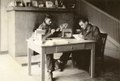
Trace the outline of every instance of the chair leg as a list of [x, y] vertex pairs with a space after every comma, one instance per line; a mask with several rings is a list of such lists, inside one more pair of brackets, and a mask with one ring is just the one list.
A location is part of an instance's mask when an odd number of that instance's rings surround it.
[[102, 64], [102, 71], [105, 72], [104, 61], [104, 56], [101, 58], [102, 62], [101, 60]]
[[104, 61], [104, 57], [101, 57], [96, 59], [96, 64], [95, 64], [97, 67], [95, 69], [96, 76], [98, 76], [104, 72], [105, 72]]
[[72, 56], [72, 61], [73, 67], [76, 67], [76, 62]]

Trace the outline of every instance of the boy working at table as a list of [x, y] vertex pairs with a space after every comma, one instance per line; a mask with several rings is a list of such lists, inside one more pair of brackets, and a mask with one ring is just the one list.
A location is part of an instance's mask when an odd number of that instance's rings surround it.
[[[45, 30], [45, 34], [42, 39], [42, 42], [45, 42], [48, 37], [52, 37], [54, 35], [55, 29], [52, 25], [52, 16], [48, 14], [47, 14], [42, 24], [39, 25], [39, 26], [35, 31], [38, 29], [40, 29]], [[48, 54], [46, 55], [47, 65], [48, 79], [49, 81], [53, 81], [53, 73], [52, 73], [54, 69], [54, 63], [53, 54]]]
[[[79, 24], [79, 29], [76, 29], [75, 33], [79, 34], [79, 35], [82, 39], [89, 40], [95, 40], [96, 42], [96, 47], [95, 45], [96, 50], [94, 51], [99, 52], [99, 49], [101, 45], [100, 34], [99, 28], [89, 23], [89, 21], [85, 18], [81, 18], [80, 20], [79, 18], [78, 26]], [[88, 67], [90, 63], [90, 52], [91, 54], [90, 50], [79, 50], [77, 51], [73, 51], [72, 53], [73, 59], [76, 64], [76, 65], [78, 68], [82, 68], [88, 70], [87, 66]], [[59, 68], [63, 70], [64, 67], [68, 60], [71, 53], [70, 52], [66, 52], [68, 53], [62, 55], [58, 61], [58, 64]]]
[[[89, 22], [86, 18], [82, 18], [81, 20], [80, 18], [78, 25], [79, 23], [79, 29], [77, 29], [76, 33], [78, 33], [81, 38], [85, 40], [95, 40], [96, 41], [95, 48], [95, 53], [99, 52], [100, 51], [101, 41], [100, 35], [100, 31], [98, 27], [91, 24]], [[91, 56], [90, 52], [91, 54], [90, 50], [80, 50], [78, 51], [74, 51], [73, 54], [73, 58], [75, 61], [77, 67], [80, 68], [88, 70], [90, 69], [88, 68], [90, 63], [90, 54]]]
[[[47, 38], [52, 37], [61, 37], [62, 36], [61, 32], [62, 34], [62, 29], [67, 27], [67, 23], [61, 24], [60, 27], [59, 26], [56, 30], [52, 25], [52, 19], [51, 15], [46, 15], [46, 16], [43, 23], [35, 30], [35, 32], [38, 28], [39, 29], [45, 30], [45, 34], [42, 39], [43, 42], [45, 42]], [[48, 54], [46, 55], [47, 65], [48, 79], [49, 81], [53, 81], [53, 72], [55, 67], [55, 63], [53, 58], [53, 54]], [[62, 53], [65, 54], [67, 53]]]

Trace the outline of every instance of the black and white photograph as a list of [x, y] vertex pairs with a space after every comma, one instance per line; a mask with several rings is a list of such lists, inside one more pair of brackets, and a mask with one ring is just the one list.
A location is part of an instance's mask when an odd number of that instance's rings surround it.
[[0, 0], [0, 81], [120, 81], [120, 0]]

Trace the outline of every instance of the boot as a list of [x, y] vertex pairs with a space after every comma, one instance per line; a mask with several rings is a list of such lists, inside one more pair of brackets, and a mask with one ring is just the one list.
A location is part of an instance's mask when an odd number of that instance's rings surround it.
[[46, 81], [53, 81], [53, 75], [52, 71], [49, 71], [48, 74], [48, 80]]
[[62, 62], [59, 60], [57, 60], [56, 63], [59, 71], [62, 72], [64, 68], [64, 66], [63, 62]]

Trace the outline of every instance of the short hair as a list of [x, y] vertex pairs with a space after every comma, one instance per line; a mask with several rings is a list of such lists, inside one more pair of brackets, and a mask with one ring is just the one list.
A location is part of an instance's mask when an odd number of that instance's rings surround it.
[[90, 21], [86, 18], [81, 18], [80, 17], [79, 22], [81, 21], [85, 23], [85, 22], [89, 22]]
[[50, 14], [46, 14], [45, 16], [45, 20], [47, 18], [52, 19], [52, 15]]

